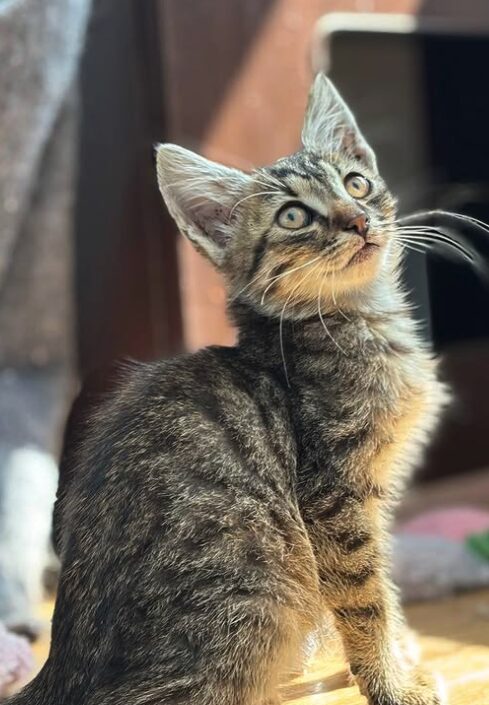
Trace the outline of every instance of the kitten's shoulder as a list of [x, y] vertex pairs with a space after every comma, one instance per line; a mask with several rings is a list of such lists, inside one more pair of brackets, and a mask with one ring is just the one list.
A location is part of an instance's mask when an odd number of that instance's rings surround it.
[[211, 346], [192, 353], [186, 353], [170, 358], [147, 363], [131, 362], [126, 364], [121, 368], [115, 391], [108, 403], [117, 406], [130, 406], [143, 411], [147, 403], [164, 404], [175, 399], [198, 399], [200, 395], [215, 387], [220, 375], [227, 375], [230, 369], [239, 364], [239, 353], [235, 347]]
[[151, 447], [179, 415], [198, 414], [205, 404], [216, 377], [223, 374], [236, 355], [233, 348], [213, 347], [203, 349], [195, 353], [178, 355], [173, 358], [146, 363], [131, 361], [120, 362], [87, 380], [73, 404], [66, 424], [59, 468], [58, 498], [54, 515], [54, 540], [59, 553], [61, 540], [61, 517], [64, 498], [80, 491], [89, 476], [99, 476], [101, 468], [109, 466], [119, 456], [127, 461], [134, 460], [141, 449]]
[[152, 362], [127, 361], [114, 365], [109, 372], [104, 371], [103, 392], [98, 377], [87, 380], [73, 405], [66, 425], [61, 462], [62, 467], [73, 465], [75, 461], [79, 462], [83, 447], [101, 443], [108, 445], [126, 436], [131, 441], [131, 434], [146, 434], [155, 424], [161, 425], [165, 418], [173, 413], [172, 409], [196, 408], [206, 400], [218, 381], [229, 373], [230, 368], [239, 365], [237, 350], [233, 348], [214, 346], [198, 351]]

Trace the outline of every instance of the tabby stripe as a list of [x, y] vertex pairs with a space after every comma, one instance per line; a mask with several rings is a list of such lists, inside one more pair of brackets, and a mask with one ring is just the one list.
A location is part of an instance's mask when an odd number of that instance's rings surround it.
[[[232, 370], [233, 380], [234, 384], [239, 388], [244, 390], [253, 400], [255, 404], [263, 425], [267, 432], [264, 436], [264, 441], [268, 450], [274, 454], [279, 460], [280, 466], [286, 468], [290, 466], [291, 460], [286, 451], [286, 445], [281, 433], [278, 437], [276, 427], [275, 412], [270, 409], [270, 402], [279, 409], [281, 402], [280, 395], [275, 394], [273, 389], [268, 390], [268, 392], [262, 393], [257, 388], [256, 378], [249, 375], [246, 368], [238, 368], [233, 365], [230, 369]], [[275, 268], [272, 273], [277, 275], [285, 270], [289, 263], [284, 263]], [[277, 488], [281, 488], [281, 483], [274, 481], [273, 486]]]
[[363, 585], [372, 577], [376, 574], [376, 566], [369, 565], [360, 570], [353, 572], [333, 570], [331, 571], [320, 570], [320, 579], [322, 583], [329, 584], [341, 581], [342, 584], [350, 586], [358, 587]]
[[325, 175], [324, 171], [315, 168], [311, 165], [308, 165], [307, 171], [301, 171], [297, 170], [292, 167], [278, 167], [273, 169], [272, 174], [279, 179], [284, 179], [293, 176], [309, 181], [315, 179], [323, 187], [328, 185], [325, 181]]
[[272, 170], [272, 175], [280, 179], [287, 178], [291, 176], [295, 176], [301, 178], [307, 179], [306, 175], [290, 167], [277, 167]]
[[[305, 250], [307, 254], [312, 254], [316, 253], [321, 254], [325, 254], [325, 244], [323, 239], [316, 233], [309, 232], [298, 235], [290, 236], [289, 237], [286, 243], [282, 243], [275, 248], [281, 253], [288, 253], [292, 258], [300, 254]], [[293, 247], [292, 253], [291, 251], [291, 247]]]
[[369, 543], [372, 537], [368, 532], [360, 532], [356, 535], [352, 535], [351, 532], [345, 531], [331, 536], [335, 543], [337, 543], [344, 552], [349, 553], [355, 552]]
[[254, 256], [252, 264], [248, 273], [248, 278], [253, 278], [258, 271], [259, 267], [260, 267], [267, 249], [268, 244], [267, 239], [271, 229], [269, 229], [263, 233], [255, 249]]
[[369, 198], [368, 204], [369, 206], [373, 206], [375, 208], [381, 209], [386, 198], [386, 194], [384, 193], [379, 193], [381, 194], [377, 194], [370, 199]]
[[[262, 501], [270, 499], [270, 482], [265, 482], [264, 478], [260, 477], [253, 471], [249, 470], [248, 463], [242, 463], [243, 455], [246, 455], [246, 448], [240, 443], [240, 439], [233, 434], [232, 431], [223, 425], [220, 405], [218, 399], [211, 391], [208, 390], [204, 393], [202, 393], [201, 398], [205, 403], [205, 415], [206, 419], [217, 425], [221, 430], [224, 442], [226, 447], [234, 456], [240, 469], [238, 474], [233, 473], [232, 478], [233, 484], [237, 486], [244, 486], [253, 497]], [[253, 482], [249, 484], [249, 475], [253, 477]], [[239, 485], [236, 483], [239, 479]], [[245, 470], [249, 472], [244, 473]]]
[[[209, 390], [205, 397], [207, 402], [206, 417], [218, 424], [221, 430], [226, 448], [235, 456], [239, 472], [229, 475], [230, 485], [236, 488], [244, 488], [246, 492], [251, 498], [264, 502], [269, 502], [273, 494], [281, 496], [285, 489], [280, 477], [261, 475], [260, 469], [249, 455], [249, 449], [240, 433], [235, 433], [232, 429], [223, 424], [218, 405], [217, 399]], [[245, 369], [240, 369], [233, 364], [228, 368], [232, 375], [232, 381], [233, 385], [252, 400], [256, 410], [260, 415], [264, 426], [263, 443], [263, 450], [271, 454], [275, 454], [274, 446], [270, 441], [270, 434], [266, 432], [269, 421], [267, 417], [268, 411], [266, 404], [260, 401], [256, 388], [256, 381], [247, 375]], [[212, 399], [215, 404], [215, 410], [209, 414]], [[244, 457], [247, 462], [242, 462]]]
[[348, 501], [353, 499], [353, 495], [349, 492], [344, 492], [335, 498], [334, 502], [328, 507], [328, 506], [323, 509], [319, 509], [311, 513], [314, 519], [321, 521], [325, 521], [334, 518], [341, 512]]
[[[317, 235], [317, 231], [308, 231], [304, 232], [295, 234], [289, 234], [287, 237], [287, 248], [291, 244], [300, 244], [304, 242], [309, 241]], [[324, 243], [321, 244], [324, 246]]]
[[332, 610], [334, 614], [339, 620], [350, 621], [354, 620], [361, 621], [375, 621], [380, 619], [384, 616], [384, 612], [381, 606], [377, 604], [371, 604], [361, 607], [346, 607]]

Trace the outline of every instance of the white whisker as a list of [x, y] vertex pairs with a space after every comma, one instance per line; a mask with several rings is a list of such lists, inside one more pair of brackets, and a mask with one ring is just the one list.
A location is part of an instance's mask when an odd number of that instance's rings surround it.
[[278, 192], [274, 191], [263, 191], [261, 192], [253, 193], [246, 196], [237, 201], [231, 209], [227, 220], [231, 220], [234, 212], [239, 205], [244, 202], [252, 198], [264, 195], [274, 195]]
[[[305, 276], [299, 281], [291, 291], [288, 296], [281, 311], [279, 323], [279, 341], [284, 371], [287, 384], [290, 388], [290, 383], [288, 375], [287, 366], [285, 357], [285, 353], [283, 337], [283, 322], [286, 308], [289, 302], [297, 290], [300, 286], [310, 274], [310, 272], [306, 272]], [[312, 262], [308, 263], [312, 265]]]
[[441, 209], [436, 209], [432, 210], [420, 211], [409, 215], [403, 216], [394, 222], [401, 224], [422, 218], [440, 216], [451, 218], [470, 224], [477, 226], [485, 232], [489, 234], [489, 225], [483, 221], [471, 216], [466, 215]]
[[408, 226], [396, 227], [386, 231], [391, 233], [397, 239], [409, 237], [420, 245], [423, 240], [433, 244], [443, 244], [450, 247], [464, 257], [474, 266], [482, 268], [480, 257], [476, 251], [463, 244], [456, 239], [451, 237], [445, 230], [438, 229], [433, 226]]
[[269, 283], [270, 280], [267, 275], [269, 275], [273, 270], [274, 266], [272, 265], [268, 268], [266, 273], [262, 273], [261, 268], [256, 275], [241, 289], [229, 300], [233, 302], [251, 286], [259, 280], [261, 276], [266, 276], [265, 285]]
[[318, 310], [319, 318], [324, 329], [326, 333], [333, 343], [338, 348], [340, 352], [346, 356], [346, 352], [344, 350], [334, 338], [330, 332], [324, 320], [321, 308], [321, 295], [327, 273], [325, 273], [322, 278], [318, 293], [317, 304], [318, 302]]
[[[331, 291], [333, 303], [337, 310], [342, 316], [346, 321], [351, 322], [351, 320], [338, 306], [335, 294], [334, 285], [335, 278], [334, 277], [335, 273], [334, 269], [332, 270], [331, 271]], [[325, 274], [325, 276], [329, 274], [328, 270]]]
[[312, 264], [321, 259], [322, 255], [320, 255], [301, 265], [275, 276], [271, 279], [269, 284], [264, 291], [261, 298], [261, 305], [264, 305], [265, 296], [269, 290], [277, 280], [281, 279]]
[[[475, 260], [469, 255], [451, 243], [435, 238], [428, 238], [414, 237], [409, 240], [404, 235], [404, 241], [408, 242], [419, 247], [424, 247], [427, 249], [432, 249], [436, 245], [447, 247], [459, 255], [465, 260], [469, 262], [470, 264], [475, 265]], [[397, 240], [402, 240], [398, 236]]]
[[275, 184], [281, 188], [283, 188], [283, 184], [275, 177], [267, 171], [258, 169], [253, 173], [256, 173], [261, 177]]
[[414, 251], [420, 254], [426, 255], [426, 249], [419, 249], [419, 247], [424, 246], [429, 249], [428, 243], [416, 243], [416, 247], [413, 243], [413, 241], [400, 238], [396, 238], [405, 248], [409, 250]]
[[[472, 252], [460, 243], [444, 233], [437, 230], [432, 230], [430, 231], [408, 231], [405, 236], [409, 236], [414, 239], [420, 241], [425, 240], [429, 242], [444, 244], [449, 246], [464, 256], [475, 265], [477, 256], [476, 253]], [[403, 236], [403, 232], [401, 228], [398, 235]]]

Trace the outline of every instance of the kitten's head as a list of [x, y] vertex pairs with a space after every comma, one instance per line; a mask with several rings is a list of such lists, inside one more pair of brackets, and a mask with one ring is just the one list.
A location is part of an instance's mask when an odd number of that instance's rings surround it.
[[319, 307], [329, 310], [365, 294], [369, 286], [393, 267], [391, 234], [396, 204], [378, 173], [375, 156], [359, 130], [352, 114], [330, 81], [321, 74], [316, 77], [311, 90], [302, 133], [303, 150], [249, 174], [217, 164], [175, 145], [160, 145], [157, 152], [158, 177], [160, 188], [169, 210], [180, 229], [224, 274], [230, 299], [245, 302], [268, 315], [279, 315], [286, 307], [286, 315], [304, 317], [317, 312]]

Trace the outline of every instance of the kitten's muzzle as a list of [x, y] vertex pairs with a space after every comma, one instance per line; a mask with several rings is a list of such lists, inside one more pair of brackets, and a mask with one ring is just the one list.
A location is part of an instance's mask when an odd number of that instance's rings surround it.
[[367, 215], [362, 213], [355, 216], [349, 221], [347, 223], [343, 229], [348, 232], [354, 233], [360, 236], [366, 240], [369, 229], [370, 224], [369, 219]]
[[370, 225], [370, 220], [367, 214], [357, 206], [347, 206], [345, 207], [338, 207], [332, 218], [332, 224], [340, 231], [358, 235], [366, 240]]

